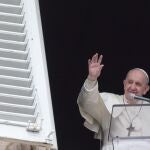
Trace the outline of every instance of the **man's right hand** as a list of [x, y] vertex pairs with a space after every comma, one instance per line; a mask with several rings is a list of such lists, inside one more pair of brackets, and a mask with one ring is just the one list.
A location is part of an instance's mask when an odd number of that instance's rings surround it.
[[103, 66], [105, 65], [101, 64], [103, 56], [102, 55], [98, 56], [97, 52], [96, 54], [92, 56], [92, 58], [88, 60], [88, 68], [89, 70], [88, 79], [92, 81], [98, 80], [96, 79], [100, 76]]

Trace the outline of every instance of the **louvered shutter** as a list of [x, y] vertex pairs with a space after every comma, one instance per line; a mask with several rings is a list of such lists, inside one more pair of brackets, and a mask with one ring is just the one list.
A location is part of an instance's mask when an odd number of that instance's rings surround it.
[[0, 137], [7, 139], [26, 141], [34, 143], [43, 144], [47, 146], [52, 149], [57, 149], [57, 145], [54, 122], [51, 100], [47, 69], [44, 48], [40, 17], [38, 1], [34, 0], [0, 0]]

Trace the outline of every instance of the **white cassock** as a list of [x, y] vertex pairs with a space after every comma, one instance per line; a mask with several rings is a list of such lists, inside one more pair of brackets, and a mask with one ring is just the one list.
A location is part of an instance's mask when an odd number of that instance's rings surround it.
[[[95, 132], [95, 138], [99, 138], [99, 139], [103, 138], [104, 144], [102, 149], [105, 150], [150, 150], [150, 140], [146, 139], [140, 139], [146, 136], [150, 136], [150, 106], [146, 106], [146, 107], [141, 105], [129, 107], [124, 105], [123, 95], [118, 95], [110, 93], [99, 93], [98, 88], [98, 84], [96, 81], [92, 81], [86, 80], [84, 84], [78, 97], [78, 103], [80, 112], [82, 116], [85, 120], [84, 125], [85, 126], [90, 130]], [[113, 105], [119, 105], [122, 107], [114, 107], [112, 113], [112, 109]], [[132, 128], [129, 128], [132, 122]], [[121, 140], [120, 137], [124, 137]], [[125, 136], [128, 139], [124, 139]], [[110, 119], [111, 121], [111, 126], [110, 123]], [[120, 138], [115, 138], [118, 137]]]

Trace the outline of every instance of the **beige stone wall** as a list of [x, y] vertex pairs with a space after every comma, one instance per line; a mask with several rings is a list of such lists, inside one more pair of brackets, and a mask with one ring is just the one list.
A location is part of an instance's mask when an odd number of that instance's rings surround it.
[[0, 150], [49, 150], [45, 147], [38, 146], [27, 144], [18, 143], [12, 142], [0, 141]]

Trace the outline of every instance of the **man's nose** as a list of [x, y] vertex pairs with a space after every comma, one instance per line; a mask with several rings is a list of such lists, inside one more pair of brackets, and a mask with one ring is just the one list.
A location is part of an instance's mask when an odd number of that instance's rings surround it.
[[134, 83], [130, 85], [132, 86], [130, 87], [132, 90], [136, 90], [136, 85]]

